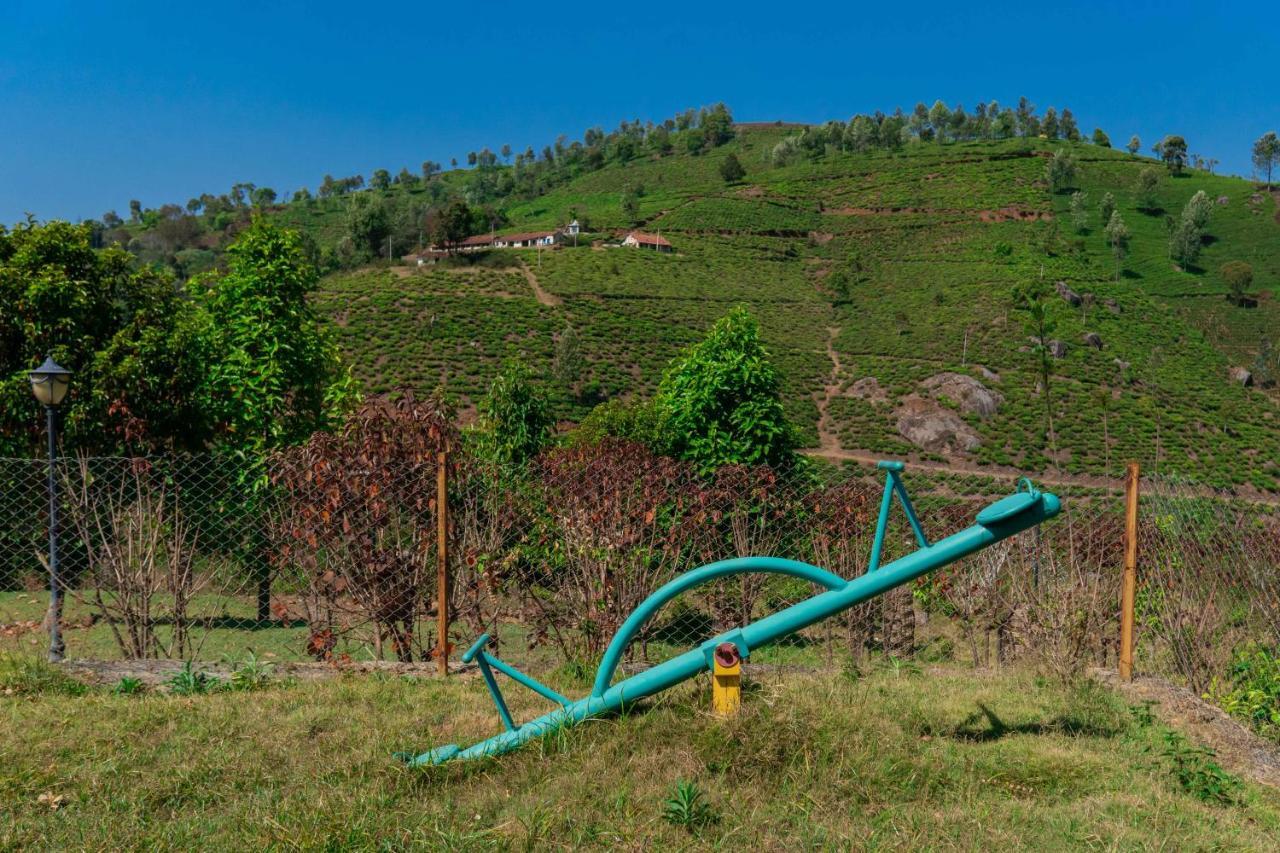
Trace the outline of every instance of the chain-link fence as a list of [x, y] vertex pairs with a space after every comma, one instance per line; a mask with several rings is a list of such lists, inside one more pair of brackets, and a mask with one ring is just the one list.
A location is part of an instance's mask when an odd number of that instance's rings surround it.
[[[376, 452], [335, 461], [318, 452], [253, 462], [230, 456], [63, 460], [55, 472], [61, 510], [60, 563], [68, 594], [62, 618], [69, 657], [164, 657], [213, 660], [253, 653], [281, 660], [426, 660], [440, 652], [436, 638], [440, 459], [434, 452], [391, 461]], [[622, 621], [661, 583], [695, 566], [730, 557], [768, 554], [812, 563], [849, 578], [865, 571], [884, 484], [881, 471], [810, 463], [785, 471], [731, 465], [709, 474], [623, 441], [550, 450], [519, 468], [498, 468], [457, 452], [446, 462], [450, 637], [461, 649], [487, 631], [501, 657], [533, 672], [561, 666], [591, 667]], [[870, 659], [956, 658], [986, 667], [1017, 659], [1062, 676], [1116, 661], [1125, 529], [1123, 492], [1117, 487], [1053, 487], [1063, 500], [1062, 516], [752, 655], [752, 663], [812, 667], [861, 665]], [[1153, 479], [1143, 483], [1138, 596], [1138, 667], [1203, 689], [1230, 664], [1232, 650], [1248, 642], [1276, 643], [1280, 629], [1280, 519], [1272, 506], [1229, 499], [1185, 484]], [[0, 460], [0, 650], [46, 644], [48, 468], [41, 460]], [[806, 580], [752, 573], [689, 590], [650, 621], [631, 646], [628, 666], [651, 664], [820, 591]], [[933, 542], [971, 524], [980, 508], [1015, 489], [1014, 480], [907, 469], [904, 478], [926, 533]], [[917, 548], [905, 517], [894, 507], [883, 562]]]

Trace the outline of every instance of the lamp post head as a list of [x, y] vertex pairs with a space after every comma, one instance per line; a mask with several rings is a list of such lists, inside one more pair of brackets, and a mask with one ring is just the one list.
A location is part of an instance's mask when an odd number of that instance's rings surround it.
[[50, 355], [40, 366], [29, 373], [29, 377], [35, 398], [43, 405], [51, 407], [56, 407], [62, 402], [68, 389], [72, 372], [55, 363]]

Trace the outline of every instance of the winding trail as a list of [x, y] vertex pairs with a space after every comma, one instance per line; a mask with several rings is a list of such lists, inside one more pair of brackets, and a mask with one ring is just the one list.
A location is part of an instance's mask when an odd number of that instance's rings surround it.
[[827, 354], [832, 363], [832, 369], [828, 382], [824, 387], [823, 397], [819, 400], [817, 405], [819, 416], [817, 427], [820, 454], [841, 452], [840, 441], [830, 417], [829, 410], [831, 401], [840, 394], [840, 378], [842, 367], [838, 353], [834, 347], [834, 342], [840, 331], [840, 327], [827, 327], [828, 337], [826, 348]]
[[557, 307], [563, 304], [563, 299], [549, 292], [542, 288], [534, 272], [530, 269], [525, 261], [521, 260], [520, 265], [524, 275], [530, 286], [537, 301], [544, 306]]

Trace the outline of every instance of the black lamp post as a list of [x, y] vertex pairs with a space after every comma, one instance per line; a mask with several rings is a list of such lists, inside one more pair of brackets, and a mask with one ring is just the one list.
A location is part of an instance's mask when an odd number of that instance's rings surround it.
[[63, 659], [64, 647], [60, 632], [61, 604], [61, 586], [58, 569], [57, 547], [58, 527], [58, 512], [56, 466], [56, 431], [55, 410], [62, 402], [68, 389], [71, 372], [60, 366], [49, 356], [40, 367], [30, 372], [29, 376], [34, 396], [45, 408], [48, 445], [49, 546], [50, 600], [49, 618], [50, 642], [49, 658], [53, 663]]

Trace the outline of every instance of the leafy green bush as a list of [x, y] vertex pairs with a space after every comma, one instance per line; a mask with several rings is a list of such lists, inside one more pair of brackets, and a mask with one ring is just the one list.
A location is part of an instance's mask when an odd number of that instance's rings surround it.
[[705, 339], [692, 347], [668, 370], [659, 389], [658, 404], [677, 453], [707, 471], [726, 464], [785, 466], [793, 460], [797, 440], [791, 424], [786, 419], [780, 396], [780, 378], [760, 340], [758, 323], [744, 307], [737, 307], [715, 323]]
[[495, 378], [479, 408], [480, 422], [477, 441], [481, 455], [500, 465], [521, 465], [537, 454], [550, 440], [552, 421], [546, 393], [534, 381], [528, 368], [521, 362], [513, 360], [507, 363], [501, 373]]
[[1222, 682], [1215, 678], [1210, 688], [1209, 698], [1232, 715], [1247, 721], [1260, 732], [1274, 739], [1280, 740], [1280, 649], [1253, 644], [1237, 651], [1226, 679]]
[[1192, 746], [1181, 733], [1167, 728], [1162, 734], [1164, 745], [1160, 754], [1171, 762], [1174, 777], [1183, 791], [1207, 803], [1226, 805], [1234, 803], [1242, 784], [1240, 779], [1224, 770], [1215, 760], [1215, 752], [1209, 748]]

